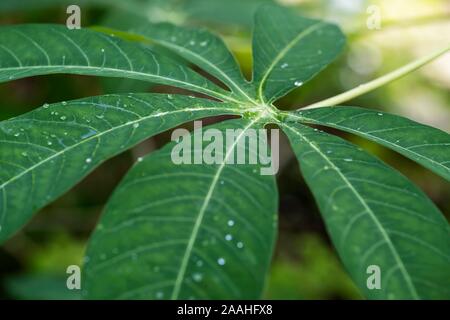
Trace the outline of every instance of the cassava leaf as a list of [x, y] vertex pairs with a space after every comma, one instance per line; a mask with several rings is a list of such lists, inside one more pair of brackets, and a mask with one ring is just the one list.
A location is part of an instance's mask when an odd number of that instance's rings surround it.
[[191, 120], [216, 115], [240, 113], [240, 110], [227, 104], [208, 100], [188, 97], [157, 94], [131, 94], [127, 95], [108, 95], [43, 106], [29, 113], [0, 123], [0, 242], [5, 240], [21, 227], [31, 217], [32, 213], [61, 195], [105, 160], [127, 149], [150, 136]]
[[355, 107], [339, 107], [329, 107], [319, 108], [297, 112], [297, 113], [290, 116], [303, 122], [323, 125], [355, 134], [373, 141], [396, 151], [422, 165], [450, 181], [450, 135], [438, 129], [415, 122], [406, 118], [383, 112]]
[[0, 26], [0, 82], [4, 82], [31, 76], [60, 73], [130, 78], [155, 83], [175, 86], [205, 94], [220, 99], [229, 100], [227, 92], [193, 71], [167, 58], [152, 52], [149, 48], [139, 44], [126, 41], [87, 29], [71, 30], [59, 25], [32, 25]]
[[222, 39], [204, 29], [181, 27], [166, 23], [151, 25], [147, 24], [130, 32], [140, 34], [161, 46], [170, 49], [192, 63], [197, 65], [201, 68], [220, 80], [230, 88], [234, 94], [241, 99], [252, 100], [250, 95], [249, 84], [243, 77], [240, 69], [234, 58], [226, 46]]
[[253, 39], [253, 79], [256, 89], [256, 94], [261, 101], [272, 102], [281, 97], [310, 79], [334, 60], [341, 50], [345, 42], [345, 38], [337, 26], [317, 20], [301, 17], [287, 9], [273, 5], [264, 5], [256, 12]]
[[[173, 142], [161, 150], [151, 154], [132, 168], [113, 194], [88, 245], [85, 268], [84, 297], [94, 299], [255, 299], [261, 296], [271, 256], [276, 231], [277, 211], [277, 193], [274, 176], [260, 175], [260, 165], [226, 163], [207, 165], [203, 164], [177, 165], [172, 162], [171, 155], [174, 146]], [[224, 134], [227, 129], [243, 129], [230, 149], [217, 152], [225, 159], [231, 159], [249, 128], [261, 128], [256, 119], [237, 119], [223, 122], [219, 125], [209, 126]], [[194, 143], [195, 139], [201, 139], [200, 130], [188, 138]]]
[[[450, 294], [450, 240], [448, 223], [432, 202], [416, 187], [397, 171], [393, 170], [379, 160], [340, 138], [297, 124], [282, 124], [300, 163], [301, 170], [316, 199], [334, 244], [344, 264], [354, 280], [367, 297], [379, 299], [439, 299], [448, 298]], [[368, 277], [367, 268], [372, 265], [379, 266], [381, 273], [381, 289], [368, 290], [367, 281]]]

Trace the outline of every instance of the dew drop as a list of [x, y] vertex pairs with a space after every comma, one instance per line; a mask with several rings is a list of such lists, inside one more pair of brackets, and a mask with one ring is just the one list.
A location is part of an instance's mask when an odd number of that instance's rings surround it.
[[203, 265], [203, 261], [199, 260], [196, 262], [196, 264], [198, 267], [202, 267]]
[[192, 277], [194, 281], [199, 282], [203, 279], [203, 275], [200, 273], [194, 273]]
[[139, 127], [139, 123], [134, 123], [133, 126], [133, 128], [138, 128]]
[[230, 241], [231, 241], [233, 237], [232, 236], [231, 234], [227, 234], [225, 237], [225, 240]]
[[224, 258], [219, 258], [217, 261], [218, 264], [222, 266], [225, 265], [226, 262]]
[[45, 103], [43, 106], [44, 109], [47, 109], [49, 106], [49, 104]]
[[350, 162], [354, 159], [350, 158], [345, 158], [344, 161], [349, 162]]
[[241, 248], [240, 249], [244, 247], [242, 246], [244, 246], [242, 242], [239, 242], [236, 244], [237, 248]]
[[192, 40], [188, 43], [191, 45], [195, 45], [195, 41], [193, 40]]
[[63, 105], [67, 105], [67, 102], [66, 101], [62, 101], [61, 104]]
[[27, 152], [22, 152], [21, 155], [25, 157], [28, 156]]
[[59, 118], [63, 121], [67, 119], [67, 117], [66, 116], [62, 116]]
[[156, 298], [158, 299], [162, 299], [164, 297], [164, 293], [160, 291], [159, 290], [156, 294]]
[[228, 220], [227, 224], [229, 224], [227, 225], [231, 227], [234, 226], [235, 223], [234, 220]]
[[92, 158], [86, 158], [85, 162], [87, 163], [91, 163], [92, 162]]
[[378, 116], [383, 116], [383, 113], [377, 113]]
[[204, 41], [200, 43], [200, 46], [204, 47], [209, 43], [206, 41]]
[[48, 140], [47, 145], [51, 146], [49, 145], [52, 145], [52, 143], [53, 142], [49, 141]]
[[284, 69], [288, 67], [290, 65], [287, 63], [283, 63], [281, 66], [282, 69]]
[[137, 162], [142, 162], [143, 161], [143, 157], [138, 157], [137, 160]]
[[103, 49], [102, 47], [101, 52], [103, 52], [104, 54], [105, 50], [104, 47]]
[[299, 81], [297, 81], [293, 84], [297, 87], [299, 87], [303, 85], [303, 82]]
[[14, 137], [16, 137], [20, 136], [20, 133], [16, 133], [15, 132]]

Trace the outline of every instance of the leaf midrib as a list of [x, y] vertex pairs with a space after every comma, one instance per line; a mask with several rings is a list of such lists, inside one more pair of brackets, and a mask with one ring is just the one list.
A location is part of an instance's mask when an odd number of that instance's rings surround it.
[[203, 203], [200, 209], [195, 222], [192, 233], [185, 251], [180, 268], [174, 286], [171, 297], [172, 301], [178, 299], [179, 294], [183, 280], [194, 245], [202, 222], [203, 218], [212, 196], [222, 171], [225, 167], [227, 161], [226, 161], [234, 150], [235, 147], [241, 138], [246, 132], [252, 126], [264, 116], [262, 115], [254, 118], [242, 131], [237, 137], [231, 146], [226, 154], [215, 175], [214, 176]]
[[391, 240], [389, 236], [384, 229], [381, 223], [376, 216], [369, 205], [367, 204], [353, 185], [345, 176], [324, 153], [313, 143], [304, 136], [288, 125], [284, 123], [282, 125], [290, 130], [304, 141], [320, 155], [338, 174], [342, 180], [349, 188], [363, 206], [370, 216], [386, 242], [390, 250], [400, 269], [414, 299], [420, 299], [415, 287], [410, 276], [397, 251], [393, 245]]

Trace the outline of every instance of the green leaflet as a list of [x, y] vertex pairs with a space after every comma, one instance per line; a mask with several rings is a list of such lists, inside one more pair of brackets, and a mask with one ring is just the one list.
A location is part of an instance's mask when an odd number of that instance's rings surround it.
[[249, 84], [243, 77], [240, 69], [231, 53], [226, 46], [222, 39], [209, 32], [205, 29], [194, 29], [183, 27], [179, 27], [166, 23], [152, 25], [146, 25], [130, 32], [139, 34], [176, 53], [192, 63], [197, 65], [226, 84], [239, 99], [252, 100], [250, 96]]
[[[261, 176], [258, 165], [241, 164], [187, 165], [175, 165], [170, 157], [174, 145], [172, 142], [135, 165], [117, 188], [109, 202], [88, 246], [85, 268], [84, 297], [94, 299], [260, 299], [271, 257], [276, 230], [278, 199], [274, 176]], [[227, 120], [219, 125], [209, 126], [223, 132], [227, 129], [243, 129], [232, 148], [222, 151], [225, 159], [233, 157], [237, 146], [244, 137], [247, 128], [260, 128], [261, 124], [252, 119]], [[197, 131], [189, 139], [201, 139]]]
[[155, 23], [165, 21], [180, 24], [187, 21], [204, 22], [229, 28], [230, 24], [236, 25], [251, 26], [251, 21], [253, 14], [257, 7], [263, 3], [270, 3], [274, 0], [228, 0], [226, 1], [220, 0], [116, 0], [22, 0], [18, 1], [14, 0], [2, 0], [0, 3], [0, 12], [21, 11], [19, 12], [56, 7], [63, 8], [73, 4], [78, 5], [83, 9], [87, 8], [98, 7], [106, 8], [110, 11], [115, 9], [123, 14], [131, 15], [128, 18], [141, 20], [143, 22], [151, 22]]
[[323, 125], [352, 133], [376, 142], [396, 151], [420, 164], [450, 181], [450, 135], [438, 129], [418, 123], [402, 117], [391, 114], [355, 107], [340, 107], [330, 107], [320, 108], [302, 111], [290, 116], [298, 121]]
[[146, 47], [136, 43], [132, 43], [107, 35], [86, 29], [74, 30], [68, 30], [65, 26], [53, 25], [20, 25], [0, 27], [0, 82], [8, 81], [36, 75], [63, 73], [129, 78], [174, 86], [206, 94], [219, 99], [230, 100], [227, 96], [228, 92], [218, 87], [208, 80], [189, 69], [165, 57], [156, 54]]
[[190, 120], [216, 115], [237, 114], [241, 111], [226, 104], [195, 98], [157, 94], [130, 94], [128, 95], [111, 95], [94, 97], [44, 106], [24, 115], [0, 123], [0, 241], [3, 242], [27, 222], [33, 213], [65, 192], [105, 160], [131, 147], [141, 141], [155, 134], [169, 129]]
[[[300, 163], [301, 170], [316, 199], [334, 244], [343, 262], [353, 279], [367, 297], [377, 299], [444, 299], [450, 297], [450, 240], [448, 223], [430, 200], [403, 176], [377, 159], [340, 138], [297, 124], [282, 124]], [[366, 272], [369, 265], [379, 266], [381, 271], [381, 290], [369, 290], [366, 283], [369, 276]]]
[[260, 101], [271, 103], [312, 78], [337, 57], [345, 42], [345, 38], [337, 26], [317, 20], [308, 19], [297, 15], [284, 8], [272, 5], [264, 5], [256, 12], [253, 39], [253, 79], [256, 89], [256, 94]]

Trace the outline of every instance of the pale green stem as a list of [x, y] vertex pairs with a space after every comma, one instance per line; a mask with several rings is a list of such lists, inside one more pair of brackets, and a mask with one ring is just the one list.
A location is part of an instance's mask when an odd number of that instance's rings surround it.
[[419, 68], [440, 56], [444, 54], [450, 50], [450, 45], [445, 48], [437, 51], [431, 54], [416, 60], [383, 76], [369, 82], [362, 84], [355, 88], [335, 96], [318, 102], [307, 106], [301, 109], [309, 109], [329, 106], [333, 106], [337, 105], [374, 90], [388, 83], [396, 80]]

